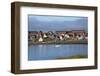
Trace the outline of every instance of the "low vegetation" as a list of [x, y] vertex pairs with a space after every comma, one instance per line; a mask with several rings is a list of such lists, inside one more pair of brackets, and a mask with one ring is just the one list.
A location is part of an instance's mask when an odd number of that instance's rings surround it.
[[55, 58], [58, 59], [76, 59], [87, 58], [87, 56], [85, 55], [75, 55], [75, 56], [63, 57]]

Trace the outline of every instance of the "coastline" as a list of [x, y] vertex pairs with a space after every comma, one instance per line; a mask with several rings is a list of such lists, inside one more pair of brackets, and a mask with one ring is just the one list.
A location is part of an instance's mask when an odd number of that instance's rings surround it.
[[72, 56], [66, 57], [60, 57], [55, 59], [77, 59], [88, 58], [86, 55], [76, 55]]
[[84, 40], [79, 40], [81, 41], [77, 40], [74, 40], [76, 41], [64, 41], [54, 42], [56, 41], [50, 42], [52, 41], [48, 42], [31, 42], [33, 41], [28, 42], [28, 45], [39, 45], [48, 44], [46, 45], [51, 44], [88, 44], [88, 41]]

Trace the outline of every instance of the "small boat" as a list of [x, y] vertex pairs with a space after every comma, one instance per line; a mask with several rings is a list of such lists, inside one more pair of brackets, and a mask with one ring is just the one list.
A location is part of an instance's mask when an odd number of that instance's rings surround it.
[[39, 47], [42, 47], [44, 45], [39, 45]]
[[55, 45], [55, 47], [60, 47], [62, 45]]

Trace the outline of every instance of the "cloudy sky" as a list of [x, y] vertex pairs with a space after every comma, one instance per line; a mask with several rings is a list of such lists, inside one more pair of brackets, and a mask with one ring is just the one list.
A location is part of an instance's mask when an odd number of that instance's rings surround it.
[[88, 18], [87, 17], [83, 17], [69, 16], [44, 16], [40, 15], [42, 16], [34, 15], [29, 15], [28, 18], [28, 31], [41, 31], [39, 30], [44, 31], [60, 31], [75, 30], [83, 30], [87, 31], [88, 27], [87, 29], [88, 25]]

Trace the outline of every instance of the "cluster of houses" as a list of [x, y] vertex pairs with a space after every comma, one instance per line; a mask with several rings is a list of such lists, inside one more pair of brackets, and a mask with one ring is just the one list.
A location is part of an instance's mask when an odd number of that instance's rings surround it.
[[83, 30], [74, 30], [70, 31], [56, 31], [54, 32], [50, 31], [46, 32], [40, 31], [29, 31], [28, 34], [28, 40], [34, 42], [49, 42], [52, 41], [50, 42], [57, 41], [55, 42], [59, 41], [63, 41], [72, 40], [72, 41], [77, 40], [87, 40], [88, 38], [88, 34]]

